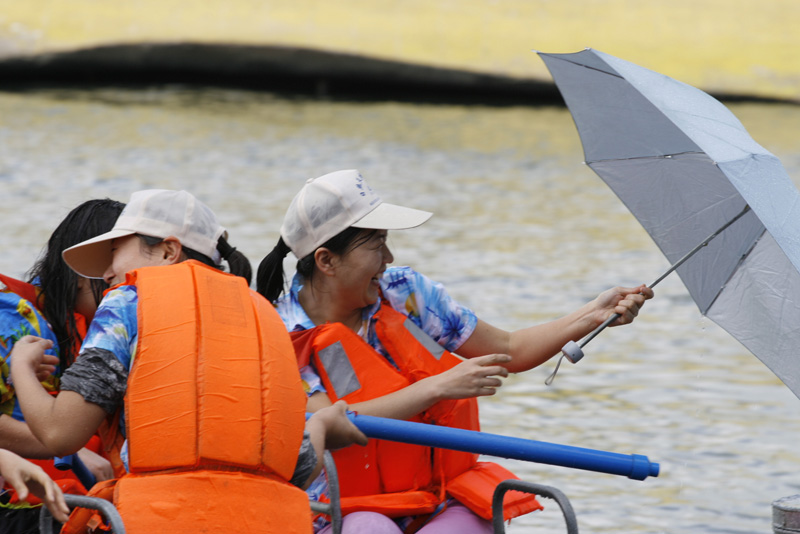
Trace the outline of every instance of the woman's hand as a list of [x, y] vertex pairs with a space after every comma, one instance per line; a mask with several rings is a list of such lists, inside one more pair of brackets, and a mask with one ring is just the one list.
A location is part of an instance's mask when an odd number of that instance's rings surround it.
[[367, 437], [346, 417], [347, 403], [341, 400], [330, 406], [325, 407], [315, 412], [309, 420], [307, 424], [307, 429], [312, 433], [312, 428], [318, 425], [322, 427], [321, 432], [324, 432], [325, 440], [325, 448], [332, 450], [348, 446], [355, 443], [363, 446], [367, 444]]
[[499, 377], [507, 377], [510, 371], [503, 365], [511, 362], [512, 358], [509, 354], [490, 354], [469, 359], [442, 373], [424, 379], [430, 386], [435, 388], [434, 395], [438, 400], [449, 399], [461, 399], [482, 396], [488, 396], [496, 393], [496, 389], [502, 385], [502, 381]]
[[[443, 400], [460, 399], [493, 395], [502, 384], [500, 377], [508, 377], [509, 371], [505, 367], [513, 358], [506, 354], [489, 354], [469, 359], [444, 372], [417, 381], [404, 388], [382, 396], [352, 404], [350, 408], [366, 415], [403, 420], [408, 419], [428, 409]], [[317, 413], [326, 407], [331, 408], [330, 401], [325, 393], [317, 392], [309, 398], [307, 410]]]
[[102, 456], [97, 454], [91, 450], [86, 448], [82, 448], [77, 453], [80, 460], [84, 465], [94, 476], [97, 482], [113, 479], [114, 478], [113, 469], [110, 462]]
[[50, 511], [55, 519], [63, 523], [67, 521], [70, 511], [66, 503], [61, 489], [41, 468], [6, 450], [0, 449], [0, 474], [16, 491], [20, 501], [25, 500], [30, 492], [40, 498]]
[[596, 298], [594, 302], [597, 309], [596, 313], [598, 326], [614, 313], [620, 314], [620, 317], [608, 326], [617, 326], [631, 323], [637, 315], [644, 302], [654, 296], [653, 290], [645, 285], [634, 288], [615, 287], [602, 293]]
[[11, 367], [28, 367], [33, 371], [39, 381], [43, 381], [55, 371], [55, 366], [60, 362], [56, 356], [45, 354], [45, 351], [53, 347], [53, 341], [29, 335], [21, 338], [15, 343], [10, 354]]
[[341, 400], [331, 405], [318, 408], [306, 422], [305, 428], [316, 454], [317, 462], [311, 474], [301, 489], [306, 489], [319, 473], [323, 466], [324, 449], [331, 450], [348, 446], [355, 443], [363, 446], [367, 444], [367, 438], [346, 416], [347, 406], [346, 402]]

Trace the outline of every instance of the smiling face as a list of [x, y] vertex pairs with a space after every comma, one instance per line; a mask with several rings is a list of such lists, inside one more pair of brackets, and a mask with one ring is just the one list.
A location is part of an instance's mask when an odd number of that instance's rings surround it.
[[148, 266], [163, 265], [171, 263], [161, 251], [162, 247], [161, 243], [152, 247], [146, 246], [137, 235], [130, 235], [112, 240], [111, 244], [112, 250], [112, 262], [103, 275], [104, 280], [111, 286], [124, 282], [126, 273], [135, 269]]
[[373, 304], [377, 301], [380, 289], [379, 281], [388, 264], [393, 261], [393, 256], [386, 243], [388, 231], [384, 230], [364, 230], [355, 241], [356, 246], [343, 254], [336, 256], [335, 265], [335, 281], [338, 295], [347, 301], [354, 311]]

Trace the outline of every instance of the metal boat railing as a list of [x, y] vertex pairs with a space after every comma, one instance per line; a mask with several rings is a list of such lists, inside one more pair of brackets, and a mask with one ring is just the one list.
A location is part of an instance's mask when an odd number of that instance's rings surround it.
[[[98, 511], [103, 517], [106, 523], [111, 527], [111, 531], [115, 534], [125, 534], [126, 530], [122, 519], [117, 510], [112, 503], [104, 499], [95, 497], [66, 494], [64, 496], [66, 503], [71, 509], [78, 508], [85, 508]], [[39, 517], [39, 529], [41, 534], [53, 534], [53, 518], [48, 509], [43, 505]]]
[[[512, 490], [533, 494], [537, 496], [555, 500], [560, 507], [565, 520], [567, 534], [579, 534], [577, 518], [571, 503], [564, 493], [554, 487], [511, 479], [502, 482], [495, 488], [492, 506], [493, 517], [492, 522], [494, 534], [505, 534], [505, 526], [503, 517], [503, 500], [506, 492]], [[338, 474], [331, 453], [326, 449], [324, 457], [326, 475], [328, 482], [330, 502], [325, 503], [316, 501], [310, 501], [312, 512], [326, 514], [331, 518], [332, 528], [332, 534], [341, 534], [342, 526], [342, 520], [338, 479]]]
[[332, 534], [341, 534], [342, 524], [338, 475], [335, 463], [329, 450], [325, 450], [323, 459], [328, 486], [329, 496], [329, 503], [324, 503], [310, 500], [311, 510], [316, 513], [322, 513], [327, 515], [331, 518], [332, 530]]
[[[568, 534], [578, 534], [577, 519], [570, 502], [564, 493], [554, 487], [517, 480], [507, 480], [500, 483], [494, 491], [492, 506], [494, 534], [505, 534], [503, 514], [503, 500], [506, 492], [512, 490], [528, 493], [555, 500], [559, 505], [563, 514]], [[331, 518], [332, 534], [341, 534], [342, 526], [338, 473], [331, 453], [327, 449], [323, 457], [329, 493], [329, 502], [310, 501], [310, 507], [313, 512], [327, 515]], [[94, 497], [64, 494], [66, 502], [70, 509], [80, 507], [98, 511], [110, 527], [113, 534], [125, 534], [125, 527], [121, 517], [113, 504], [106, 500]], [[40, 534], [53, 534], [53, 517], [45, 506], [40, 513]]]
[[509, 479], [502, 482], [495, 488], [492, 505], [493, 515], [493, 524], [494, 534], [505, 534], [505, 529], [503, 515], [503, 499], [506, 492], [510, 490], [514, 490], [534, 494], [538, 497], [543, 497], [555, 500], [559, 505], [565, 520], [567, 530], [567, 534], [578, 534], [578, 529], [577, 518], [570, 502], [564, 493], [557, 489], [549, 486], [527, 482], [520, 480]]

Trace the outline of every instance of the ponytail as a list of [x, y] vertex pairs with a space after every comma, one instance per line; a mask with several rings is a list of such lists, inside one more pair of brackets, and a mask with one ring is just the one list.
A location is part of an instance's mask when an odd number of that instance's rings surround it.
[[[244, 254], [232, 247], [221, 235], [217, 243], [217, 251], [220, 253], [220, 257], [228, 263], [230, 273], [237, 276], [244, 278], [249, 286], [252, 279], [252, 269], [249, 261]], [[223, 267], [217, 264], [213, 259], [190, 248], [186, 247], [182, 247], [182, 252], [184, 259], [190, 260], [194, 260], [214, 268], [224, 271]], [[153, 247], [164, 240], [161, 238], [140, 234], [136, 234], [146, 246]]]
[[227, 261], [230, 273], [244, 278], [249, 286], [252, 280], [252, 268], [249, 261], [244, 254], [228, 243], [223, 236], [220, 236], [217, 245], [217, 249], [223, 259]]
[[283, 268], [283, 261], [290, 249], [281, 237], [276, 245], [273, 249], [261, 262], [258, 268], [256, 284], [257, 292], [263, 296], [270, 302], [276, 301], [283, 291], [285, 282]]

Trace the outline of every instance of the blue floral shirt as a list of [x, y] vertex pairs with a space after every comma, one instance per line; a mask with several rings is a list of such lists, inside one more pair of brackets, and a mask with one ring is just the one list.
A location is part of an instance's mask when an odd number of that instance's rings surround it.
[[[46, 320], [38, 311], [31, 302], [6, 289], [0, 289], [0, 413], [11, 416], [18, 420], [24, 420], [13, 386], [10, 382], [10, 353], [15, 343], [23, 336], [32, 335], [44, 338], [53, 341], [53, 347], [45, 352], [58, 357], [58, 344], [55, 336]], [[54, 375], [49, 376], [42, 385], [51, 392], [57, 389], [59, 370], [57, 369]], [[0, 288], [5, 287], [0, 282]]]
[[136, 286], [130, 285], [123, 285], [106, 293], [89, 327], [81, 348], [81, 352], [94, 348], [101, 349], [111, 352], [126, 369], [130, 370], [136, 351], [138, 336], [138, 295]]
[[[86, 401], [94, 403], [102, 407], [107, 413], [112, 414], [123, 408], [124, 397], [127, 387], [127, 377], [136, 353], [138, 337], [138, 294], [135, 286], [124, 285], [107, 292], [101, 302], [89, 327], [81, 348], [81, 357], [65, 372], [62, 382], [62, 389], [76, 392], [82, 395]], [[128, 464], [128, 449], [126, 440], [120, 452], [121, 458], [127, 470]], [[120, 427], [124, 436], [124, 426]], [[124, 421], [123, 413], [120, 421]]]
[[[380, 280], [382, 296], [392, 308], [406, 315], [437, 342], [451, 352], [455, 352], [472, 334], [477, 324], [477, 317], [470, 309], [459, 304], [450, 297], [443, 285], [432, 280], [408, 267], [388, 267]], [[277, 310], [288, 330], [297, 331], [309, 329], [315, 326], [299, 302], [298, 294], [305, 281], [301, 275], [295, 273], [289, 293], [280, 298], [276, 303]], [[380, 297], [377, 302], [362, 311], [362, 329], [359, 333], [372, 347], [394, 364], [377, 337], [374, 315], [379, 310], [382, 301]], [[315, 368], [311, 364], [300, 369], [304, 387], [308, 395], [325, 390]], [[324, 472], [306, 490], [311, 500], [319, 500], [321, 495], [327, 494], [327, 483]], [[315, 532], [326, 524], [325, 520], [315, 523]]]

